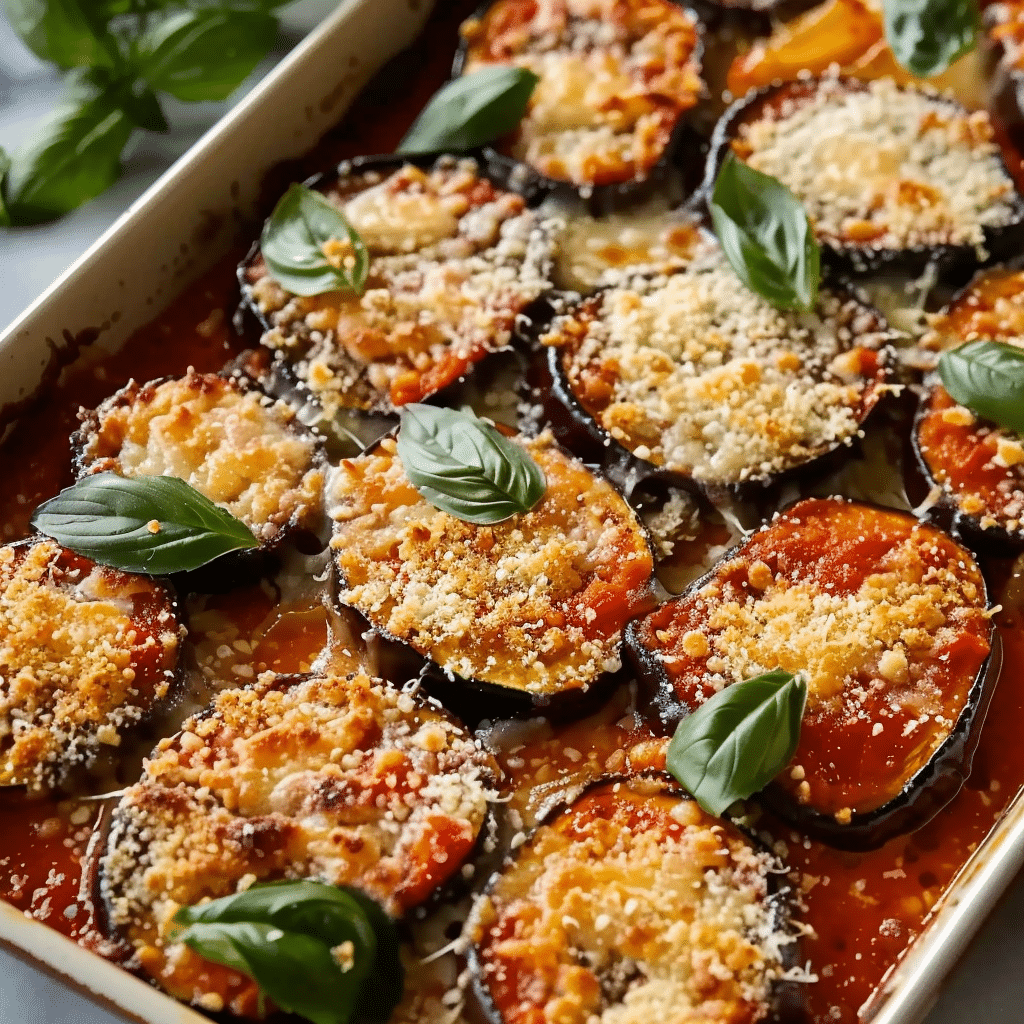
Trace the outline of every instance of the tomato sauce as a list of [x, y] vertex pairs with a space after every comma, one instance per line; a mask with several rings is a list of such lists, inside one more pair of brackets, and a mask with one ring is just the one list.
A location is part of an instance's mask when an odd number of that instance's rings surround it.
[[[942, 894], [1024, 784], [1024, 751], [1019, 736], [1024, 704], [1024, 584], [1004, 566], [999, 567], [1008, 582], [997, 623], [1004, 644], [1004, 666], [969, 779], [959, 796], [927, 826], [869, 853], [843, 853], [810, 841], [764, 816], [756, 824], [787, 859], [805, 908], [799, 915], [812, 932], [803, 941], [803, 956], [817, 981], [807, 987], [812, 1024], [852, 1024], [885, 974], [920, 934]], [[234, 270], [238, 251], [188, 288], [168, 310], [137, 333], [123, 352], [68, 371], [24, 416], [0, 449], [0, 521], [5, 542], [28, 535], [31, 511], [73, 479], [67, 436], [77, 427], [78, 406], [93, 407], [133, 377], [142, 381], [183, 372], [190, 365], [202, 372], [217, 371], [246, 347], [247, 339], [234, 334], [230, 321], [238, 300]], [[100, 806], [99, 800], [33, 799], [16, 789], [0, 792], [0, 898], [100, 953], [110, 948], [95, 930], [90, 887], [82, 884], [82, 862]], [[540, 722], [526, 741], [502, 748], [501, 764], [517, 780], [510, 807], [525, 831], [566, 788], [603, 774], [660, 767], [664, 760], [665, 740], [635, 732], [623, 689], [596, 716], [555, 729]], [[449, 69], [459, 23], [472, 4], [440, 3], [422, 40], [370, 85], [351, 113], [311, 157], [278, 169], [266, 182], [268, 206], [290, 181], [349, 155], [390, 151]], [[207, 611], [230, 623], [231, 643], [193, 635], [199, 667], [226, 648], [217, 671], [231, 669], [243, 681], [259, 671], [306, 672], [329, 641], [327, 612], [317, 602], [280, 607], [264, 587], [194, 600], [188, 614], [193, 623]], [[112, 790], [131, 780], [111, 771]]]

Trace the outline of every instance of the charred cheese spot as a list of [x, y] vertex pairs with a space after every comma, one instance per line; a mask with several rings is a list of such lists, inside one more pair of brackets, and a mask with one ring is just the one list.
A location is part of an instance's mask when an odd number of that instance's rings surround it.
[[171, 591], [151, 579], [98, 565], [48, 540], [0, 548], [0, 786], [25, 785], [34, 790], [59, 785], [73, 768], [92, 765], [102, 749], [119, 746], [124, 732], [151, 712], [168, 694], [176, 676], [181, 634]]
[[780, 868], [772, 856], [754, 847], [738, 830], [652, 780], [634, 780], [595, 787], [549, 824], [542, 825], [476, 906], [470, 922], [481, 992], [503, 1024], [557, 1021], [561, 1024], [708, 1024], [712, 1021], [749, 1024], [766, 1019], [772, 1011], [773, 984], [783, 974], [783, 950], [789, 944], [770, 876]]
[[940, 384], [935, 384], [929, 394], [916, 426], [917, 451], [928, 475], [942, 490], [945, 496], [961, 514], [970, 518], [981, 531], [996, 530], [1008, 534], [1015, 544], [1024, 543], [1024, 436], [986, 420], [978, 420], [969, 410], [957, 405]]
[[682, 115], [695, 105], [702, 92], [698, 46], [698, 26], [692, 14], [668, 0], [556, 0], [539, 4], [532, 0], [496, 0], [482, 17], [468, 20], [461, 29], [466, 48], [465, 74], [492, 64], [512, 64], [527, 68], [539, 77], [524, 118], [506, 151], [551, 178], [584, 186], [618, 183], [644, 178], [662, 156]]
[[476, 526], [435, 508], [422, 498], [406, 477], [393, 439], [387, 438], [368, 454], [342, 463], [333, 486], [334, 552], [341, 579], [339, 600], [358, 609], [376, 627], [407, 644], [449, 673], [540, 696], [587, 688], [604, 672], [618, 669], [622, 627], [647, 602], [653, 559], [637, 516], [612, 486], [557, 449], [549, 435], [522, 443], [544, 471], [548, 490], [534, 509], [492, 526]]
[[827, 77], [816, 81], [787, 84], [758, 98], [739, 116], [732, 148], [748, 165], [785, 183], [802, 202], [819, 240], [841, 249], [889, 251], [946, 246], [983, 246], [988, 229], [1003, 228], [1020, 220], [1019, 200], [993, 137], [993, 127], [985, 111], [969, 112], [951, 99], [882, 78], [866, 83]]
[[396, 917], [424, 900], [459, 869], [475, 843], [486, 816], [488, 795], [497, 770], [492, 758], [450, 716], [371, 676], [277, 677], [267, 673], [252, 688], [221, 691], [208, 712], [188, 720], [179, 735], [162, 741], [146, 765], [142, 779], [125, 792], [117, 808], [100, 869], [109, 922], [131, 943], [144, 970], [175, 995], [192, 1000], [215, 996], [239, 1013], [253, 1002], [252, 988], [235, 973], [204, 962], [171, 938], [171, 919], [179, 907], [241, 891], [256, 881], [306, 877], [362, 888]]
[[487, 353], [508, 346], [518, 314], [549, 287], [548, 274], [560, 221], [527, 209], [523, 197], [499, 188], [481, 174], [475, 161], [444, 158], [426, 171], [409, 164], [392, 171], [356, 169], [339, 177], [326, 194], [361, 236], [371, 257], [363, 296], [340, 290], [311, 297], [293, 296], [268, 275], [261, 259], [249, 266], [246, 293], [269, 327], [261, 343], [286, 362], [331, 415], [341, 407], [384, 410], [421, 400], [462, 376]]
[[887, 388], [890, 332], [877, 312], [835, 292], [823, 290], [811, 314], [782, 313], [741, 285], [718, 248], [708, 245], [688, 266], [666, 277], [626, 279], [583, 301], [573, 311], [555, 318], [541, 342], [563, 349], [562, 366], [573, 392], [585, 410], [609, 436], [639, 457], [708, 484], [727, 484], [769, 478], [853, 441], [864, 419]]
[[247, 524], [262, 543], [273, 543], [288, 526], [313, 526], [322, 508], [322, 451], [317, 439], [297, 422], [293, 410], [232, 378], [190, 371], [186, 376], [140, 385], [133, 381], [92, 411], [79, 413], [83, 423], [74, 441], [82, 474], [112, 471], [126, 477], [176, 476]]
[[[775, 669], [806, 673], [809, 700], [794, 763], [803, 769], [798, 780], [785, 770], [775, 781], [817, 812], [850, 821], [850, 812], [869, 813], [896, 797], [951, 734], [970, 701], [990, 649], [991, 628], [981, 572], [968, 552], [946, 535], [906, 514], [834, 499], [803, 500], [753, 536], [689, 593], [664, 605], [637, 625], [637, 639], [662, 667], [679, 701], [693, 709], [728, 685]], [[703, 634], [705, 646], [694, 642], [694, 633]]]

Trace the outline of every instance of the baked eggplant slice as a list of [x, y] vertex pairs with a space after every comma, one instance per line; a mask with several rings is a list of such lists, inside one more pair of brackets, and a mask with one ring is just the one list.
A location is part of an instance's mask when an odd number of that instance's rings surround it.
[[778, 986], [795, 953], [784, 894], [775, 881], [783, 870], [775, 857], [730, 823], [706, 814], [693, 800], [658, 779], [641, 777], [599, 784], [536, 830], [476, 904], [469, 925], [474, 986], [492, 1024], [526, 1024], [556, 1020], [565, 1024], [630, 1021], [752, 1024], [782, 1019]]
[[366, 158], [342, 164], [337, 173], [312, 182], [344, 215], [368, 248], [369, 266], [363, 295], [341, 290], [303, 298], [287, 292], [272, 278], [256, 246], [238, 271], [244, 299], [266, 328], [260, 343], [310, 391], [329, 419], [341, 408], [388, 413], [405, 404], [420, 401], [461, 378], [487, 354], [508, 347], [519, 315], [550, 286], [549, 274], [562, 220], [539, 214], [513, 186], [514, 173], [497, 159], [485, 165], [471, 158], [410, 161], [400, 157]]
[[1024, 436], [982, 418], [955, 401], [940, 383], [934, 382], [922, 400], [915, 424], [913, 441], [919, 467], [929, 486], [938, 488], [940, 496], [929, 513], [942, 522], [951, 517], [953, 530], [971, 546], [998, 554], [1008, 554], [1024, 548]]
[[547, 402], [554, 429], [570, 448], [586, 433], [593, 449], [629, 453], [635, 474], [669, 475], [711, 492], [762, 484], [854, 443], [866, 418], [886, 391], [895, 359], [888, 342], [894, 337], [878, 312], [839, 290], [822, 288], [812, 314], [780, 312], [740, 283], [716, 243], [707, 240], [702, 254], [674, 273], [652, 277], [623, 275], [619, 284], [605, 288], [554, 319], [539, 339], [550, 348], [548, 364], [555, 383]]
[[329, 499], [335, 524], [331, 544], [338, 573], [338, 600], [360, 612], [380, 634], [402, 642], [450, 679], [461, 679], [472, 692], [485, 695], [493, 712], [495, 697], [522, 709], [571, 704], [607, 674], [620, 668], [621, 633], [627, 621], [650, 604], [653, 561], [645, 531], [633, 510], [609, 483], [558, 448], [548, 433], [534, 439], [517, 439], [544, 472], [546, 492], [534, 509], [490, 526], [474, 525], [436, 508], [420, 495], [404, 472], [395, 437], [387, 436], [360, 457], [341, 462]]
[[102, 751], [118, 747], [127, 732], [170, 699], [178, 676], [180, 643], [183, 636], [174, 592], [158, 580], [99, 565], [45, 538], [0, 547], [0, 786], [24, 786], [37, 792], [59, 786], [73, 771], [93, 765]]
[[283, 402], [274, 401], [243, 379], [189, 371], [184, 377], [162, 379], [143, 384], [132, 381], [94, 410], [79, 412], [81, 426], [71, 440], [78, 476], [111, 471], [127, 477], [170, 475], [182, 478], [198, 491], [246, 523], [265, 549], [275, 547], [291, 529], [316, 529], [322, 515], [325, 459], [321, 440], [298, 421], [292, 409]]
[[725, 686], [775, 669], [806, 674], [809, 693], [799, 746], [793, 760], [762, 794], [763, 800], [803, 832], [843, 848], [869, 848], [925, 822], [956, 794], [966, 777], [998, 672], [998, 655], [992, 657], [994, 635], [982, 574], [970, 553], [946, 534], [906, 513], [831, 498], [802, 500], [745, 541], [686, 593], [629, 626], [629, 650], [653, 696], [653, 707], [666, 725], [679, 720]]
[[883, 78], [868, 82], [832, 76], [785, 83], [755, 92], [732, 106], [721, 119], [713, 137], [704, 189], [708, 200], [724, 158], [730, 151], [754, 168], [781, 181], [802, 201], [826, 256], [836, 268], [857, 273], [888, 267], [916, 275], [933, 262], [952, 276], [967, 273], [988, 257], [1003, 258], [1019, 250], [1024, 234], [1024, 204], [1001, 157], [987, 112], [971, 112], [945, 96]]
[[462, 45], [453, 73], [471, 73], [489, 65], [510, 64], [530, 69], [539, 77], [520, 127], [501, 147], [502, 152], [528, 165], [549, 180], [571, 183], [586, 192], [600, 186], [618, 186], [644, 180], [665, 160], [688, 112], [702, 96], [699, 22], [693, 13], [668, 0], [496, 0], [461, 26]]
[[234, 971], [206, 962], [174, 940], [171, 920], [179, 907], [241, 891], [254, 882], [304, 877], [363, 890], [397, 918], [421, 903], [460, 869], [487, 818], [489, 793], [498, 775], [494, 761], [461, 725], [440, 709], [364, 673], [351, 676], [277, 676], [267, 673], [249, 688], [221, 691], [209, 711], [188, 720], [178, 735], [162, 741], [147, 764], [142, 779], [124, 793], [114, 812], [99, 863], [99, 881], [107, 927], [127, 942], [140, 969], [177, 998], [247, 1017], [263, 1017], [254, 984]]

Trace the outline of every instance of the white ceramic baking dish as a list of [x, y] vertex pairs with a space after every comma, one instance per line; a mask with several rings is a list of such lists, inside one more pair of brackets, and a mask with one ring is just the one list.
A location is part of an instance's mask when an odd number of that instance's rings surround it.
[[[99, 341], [85, 352], [116, 349], [139, 327], [159, 313], [191, 281], [223, 256], [237, 239], [239, 227], [250, 220], [262, 178], [278, 162], [304, 154], [339, 119], [370, 75], [416, 36], [432, 6], [425, 0], [343, 0], [338, 9], [136, 203], [0, 337], [0, 410], [35, 392], [48, 366], [74, 348], [74, 338], [84, 330], [100, 329]], [[870, 1024], [919, 1024], [933, 1003], [942, 980], [1024, 861], [1024, 794], [1019, 793], [998, 825], [973, 856], [931, 916], [925, 931], [860, 1013]], [[208, 1020], [7, 904], [0, 901], [0, 945], [63, 978], [98, 1001], [143, 1024], [208, 1024]]]

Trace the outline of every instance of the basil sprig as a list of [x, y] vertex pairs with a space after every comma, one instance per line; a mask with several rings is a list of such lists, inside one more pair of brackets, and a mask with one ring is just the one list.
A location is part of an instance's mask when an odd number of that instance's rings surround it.
[[160, 575], [195, 569], [228, 552], [259, 545], [250, 528], [180, 479], [165, 476], [126, 478], [110, 472], [86, 477], [38, 507], [31, 517], [32, 527], [68, 548], [99, 563], [125, 570]]
[[820, 248], [802, 205], [788, 188], [775, 179], [750, 167], [729, 152], [719, 172], [709, 205], [714, 227], [723, 251], [736, 274], [747, 287], [780, 309], [809, 311], [815, 304], [820, 278]]
[[789, 763], [798, 745], [801, 722], [807, 695], [807, 684], [802, 676], [777, 670], [746, 681], [728, 685], [679, 723], [668, 749], [666, 767], [708, 813], [719, 816], [735, 801], [745, 799], [764, 787]]
[[0, 214], [0, 224], [26, 225], [58, 217], [84, 203], [112, 184], [120, 174], [122, 154], [137, 128], [161, 133], [169, 128], [157, 94], [165, 93], [185, 101], [221, 100], [237, 88], [272, 47], [277, 35], [277, 20], [269, 11], [275, 0], [1, 0], [13, 28], [36, 55], [71, 73], [65, 99], [13, 156], [4, 194], [7, 214]]
[[983, 417], [1011, 430], [1024, 434], [1024, 350], [1016, 346], [994, 341], [978, 341], [942, 352], [938, 367], [943, 386], [956, 401]]
[[494, 524], [530, 510], [543, 496], [547, 485], [542, 470], [522, 447], [504, 436], [490, 424], [469, 413], [414, 403], [402, 407], [398, 451], [405, 473], [422, 497], [435, 507], [465, 521], [476, 524]]
[[4, 194], [6, 187], [6, 180], [11, 161], [9, 156], [3, 148], [0, 148], [0, 227], [10, 226], [10, 217], [4, 199]]
[[[338, 210], [322, 195], [297, 182], [291, 185], [264, 226], [260, 244], [262, 255], [273, 277], [286, 289], [296, 295], [307, 296], [343, 289], [362, 295], [369, 267], [369, 255], [361, 238]], [[348, 240], [352, 250], [351, 265], [338, 267], [329, 261], [324, 251], [324, 245], [331, 239]]]
[[943, 73], [955, 61], [975, 46], [980, 26], [980, 19], [977, 0], [882, 0], [886, 40], [897, 62], [914, 75], [923, 78]]
[[450, 81], [434, 95], [398, 146], [397, 152], [406, 154], [465, 151], [492, 141], [514, 130], [524, 115], [531, 95], [539, 79], [532, 71], [517, 66], [493, 65]]
[[346, 1024], [354, 1019], [362, 1024], [385, 1024], [402, 997], [404, 973], [394, 924], [374, 901], [361, 892], [307, 880], [257, 884], [244, 892], [177, 911], [174, 922], [184, 928], [172, 936], [207, 959], [239, 971], [254, 979], [264, 994], [281, 1009], [302, 1016], [316, 1024]]

